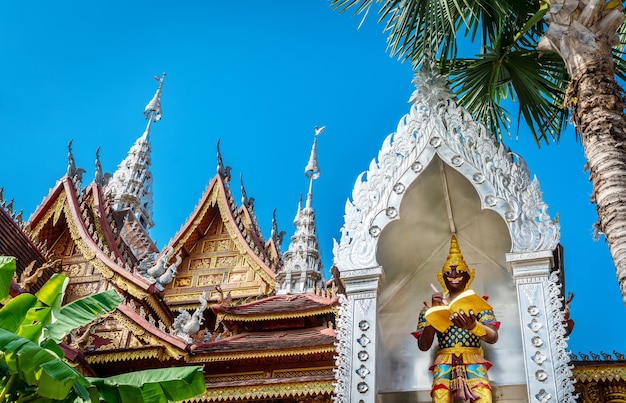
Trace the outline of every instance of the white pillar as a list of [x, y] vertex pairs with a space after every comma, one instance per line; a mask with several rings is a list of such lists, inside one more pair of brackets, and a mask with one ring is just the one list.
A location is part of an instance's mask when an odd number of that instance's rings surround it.
[[378, 266], [369, 269], [349, 270], [340, 272], [345, 285], [348, 309], [351, 313], [344, 323], [351, 348], [346, 356], [343, 363], [347, 384], [339, 401], [348, 403], [375, 403], [377, 398], [376, 387], [376, 356], [377, 334], [377, 298], [379, 283], [382, 273], [382, 267]]
[[527, 381], [528, 401], [541, 403], [560, 402], [558, 397], [563, 395], [560, 383], [562, 377], [556, 372], [560, 367], [558, 349], [554, 348], [562, 338], [554, 328], [559, 326], [558, 315], [553, 315], [560, 306], [554, 307], [554, 287], [559, 285], [553, 284], [550, 279], [550, 270], [554, 265], [553, 250], [543, 250], [534, 252], [510, 253], [506, 256], [508, 266], [514, 276], [517, 292], [522, 333], [522, 339], [524, 359]]

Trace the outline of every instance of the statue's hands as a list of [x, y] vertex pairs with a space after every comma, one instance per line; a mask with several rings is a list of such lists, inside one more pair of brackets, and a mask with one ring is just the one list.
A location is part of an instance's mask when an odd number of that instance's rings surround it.
[[445, 301], [445, 299], [442, 292], [437, 292], [433, 294], [431, 300], [432, 306], [436, 306], [447, 305]]
[[463, 310], [453, 314], [450, 319], [455, 326], [468, 330], [472, 329], [476, 326], [477, 320], [476, 316], [471, 309], [467, 315]]

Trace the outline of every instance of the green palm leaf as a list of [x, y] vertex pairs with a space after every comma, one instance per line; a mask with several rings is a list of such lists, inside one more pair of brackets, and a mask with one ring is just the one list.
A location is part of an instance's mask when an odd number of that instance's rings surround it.
[[[410, 61], [415, 68], [421, 65], [426, 57], [437, 58], [443, 73], [449, 75], [452, 86], [459, 96], [459, 102], [478, 120], [484, 123], [499, 140], [513, 136], [508, 110], [517, 111], [517, 123], [524, 122], [529, 128], [537, 143], [558, 139], [567, 123], [568, 111], [562, 108], [565, 88], [569, 80], [562, 61], [553, 55], [540, 55], [535, 48], [546, 27], [544, 19], [549, 4], [540, 0], [521, 1], [513, 0], [331, 0], [331, 5], [341, 13], [353, 8], [356, 15], [376, 7], [379, 17], [378, 23], [384, 23], [388, 38], [388, 52], [404, 61]], [[618, 66], [618, 72], [626, 71], [626, 66]]]

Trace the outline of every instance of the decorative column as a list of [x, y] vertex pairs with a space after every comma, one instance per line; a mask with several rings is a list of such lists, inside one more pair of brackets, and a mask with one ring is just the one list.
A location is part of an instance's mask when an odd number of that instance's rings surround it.
[[346, 297], [341, 299], [339, 322], [340, 335], [337, 362], [337, 383], [335, 391], [335, 402], [375, 403], [377, 395], [376, 390], [377, 301], [377, 294], [380, 280], [383, 274], [382, 267], [378, 266], [369, 269], [347, 270], [341, 272], [341, 277], [344, 282], [346, 291]]
[[543, 250], [534, 252], [511, 253], [507, 254], [507, 263], [514, 276], [517, 291], [522, 332], [522, 340], [529, 402], [547, 403], [552, 402], [573, 402], [574, 388], [571, 379], [571, 368], [568, 364], [566, 350], [567, 346], [564, 335], [565, 330], [563, 324], [562, 299], [556, 271], [551, 276], [550, 271], [554, 265], [553, 250]]

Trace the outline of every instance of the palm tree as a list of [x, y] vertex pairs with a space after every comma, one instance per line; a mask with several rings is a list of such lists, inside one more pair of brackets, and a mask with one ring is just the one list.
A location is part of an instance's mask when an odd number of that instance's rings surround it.
[[[626, 37], [623, 2], [615, 0], [387, 0], [383, 3], [379, 0], [332, 0], [331, 5], [341, 12], [353, 8], [355, 14], [367, 13], [375, 7], [388, 35], [388, 52], [418, 66], [428, 55], [435, 58], [442, 73], [448, 74], [451, 87], [459, 96], [459, 102], [477, 119], [490, 128], [500, 142], [512, 135], [506, 101], [517, 101], [517, 123], [526, 122], [538, 145], [558, 139], [566, 127], [569, 114], [584, 149], [598, 215], [597, 231], [606, 237], [615, 266], [622, 297], [626, 301], [626, 126], [622, 91], [615, 77], [626, 78], [619, 37]], [[477, 47], [475, 56], [459, 49], [459, 38], [468, 36]]]

